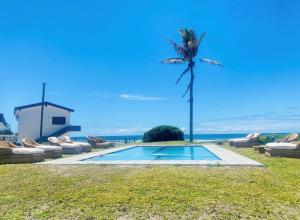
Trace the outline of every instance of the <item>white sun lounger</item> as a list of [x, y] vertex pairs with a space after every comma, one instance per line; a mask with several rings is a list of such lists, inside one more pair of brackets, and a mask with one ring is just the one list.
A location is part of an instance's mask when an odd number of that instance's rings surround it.
[[252, 134], [248, 134], [246, 137], [242, 138], [231, 139], [230, 138], [229, 143], [231, 146], [240, 147], [252, 147], [258, 145], [259, 145], [259, 139], [260, 133], [256, 132]]
[[267, 143], [265, 149], [265, 155], [275, 157], [285, 157], [300, 158], [300, 143]]
[[71, 140], [72, 139], [68, 136], [63, 136], [62, 141], [64, 141], [66, 143], [79, 145], [81, 147], [81, 151], [84, 152], [91, 152], [91, 145], [88, 143], [84, 142], [80, 142]]
[[24, 163], [32, 163], [44, 161], [45, 155], [45, 151], [41, 149], [33, 148], [31, 148], [19, 147], [9, 142], [5, 141], [0, 141], [0, 164]]
[[62, 148], [63, 154], [80, 154], [81, 152], [81, 148], [80, 146], [76, 144], [66, 143], [61, 141], [55, 137], [49, 137], [48, 140], [51, 145], [58, 146]]
[[44, 145], [38, 143], [33, 140], [34, 139], [28, 138], [24, 138], [22, 141], [23, 146], [29, 148], [36, 148], [44, 150], [46, 155], [45, 158], [58, 158], [62, 157], [62, 148], [58, 146]]

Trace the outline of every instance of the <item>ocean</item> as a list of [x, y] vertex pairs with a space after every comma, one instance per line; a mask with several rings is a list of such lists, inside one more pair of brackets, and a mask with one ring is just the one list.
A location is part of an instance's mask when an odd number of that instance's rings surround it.
[[[195, 134], [194, 137], [194, 141], [206, 141], [221, 140], [225, 140], [235, 138], [239, 138], [244, 137], [248, 134], [239, 133], [241, 134]], [[108, 141], [119, 143], [130, 142], [138, 142], [142, 140], [143, 136], [144, 135], [125, 135], [123, 136], [100, 136], [103, 138], [107, 140]], [[71, 137], [75, 140], [80, 141], [84, 141], [87, 139], [83, 136], [79, 137]], [[189, 135], [186, 135], [184, 136], [185, 140], [189, 140]]]

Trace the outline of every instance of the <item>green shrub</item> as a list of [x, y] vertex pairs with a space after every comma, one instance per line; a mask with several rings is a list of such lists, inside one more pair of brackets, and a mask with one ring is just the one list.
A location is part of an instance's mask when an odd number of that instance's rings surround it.
[[172, 126], [165, 125], [161, 125], [154, 128], [153, 128], [145, 133], [144, 132], [143, 141], [146, 142], [150, 142], [169, 141], [183, 141], [184, 139], [184, 134], [179, 128]]
[[277, 139], [273, 136], [275, 135], [263, 135], [259, 136], [259, 142], [262, 144], [267, 144], [268, 143], [273, 142]]

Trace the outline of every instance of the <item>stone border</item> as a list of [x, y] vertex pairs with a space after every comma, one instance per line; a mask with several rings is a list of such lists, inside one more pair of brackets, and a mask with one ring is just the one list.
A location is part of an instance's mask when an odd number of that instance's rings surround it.
[[[218, 146], [214, 144], [206, 144], [202, 145], [196, 144], [191, 145], [194, 146], [203, 146], [205, 147], [214, 154], [221, 159], [217, 161], [211, 160], [153, 160], [142, 160], [120, 161], [83, 161], [86, 159], [106, 154], [139, 146], [144, 146], [142, 145], [132, 145], [112, 148], [101, 151], [84, 154], [70, 157], [52, 160], [46, 162], [38, 163], [39, 164], [65, 165], [86, 164], [91, 164], [114, 165], [189, 165], [212, 166], [264, 166], [263, 164], [233, 152], [222, 147]], [[143, 145], [146, 146], [169, 146], [167, 145]]]

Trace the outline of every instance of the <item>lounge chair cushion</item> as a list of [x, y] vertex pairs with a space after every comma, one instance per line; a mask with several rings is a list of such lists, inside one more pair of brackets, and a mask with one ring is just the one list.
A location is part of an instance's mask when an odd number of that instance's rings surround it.
[[106, 142], [102, 143], [97, 143], [94, 145], [92, 146], [95, 147], [97, 148], [98, 146], [100, 148], [113, 147], [115, 144], [111, 142]]
[[63, 140], [68, 143], [72, 143], [72, 141], [70, 137], [68, 136], [63, 136]]
[[259, 137], [260, 135], [260, 133], [256, 132], [255, 132], [252, 137], [255, 138]]
[[83, 147], [89, 147], [92, 146], [88, 143], [84, 142], [76, 142], [74, 143], [78, 144]]
[[249, 134], [245, 137], [248, 138], [250, 138], [254, 136], [254, 134]]
[[80, 147], [81, 146], [75, 143], [67, 143], [63, 142], [65, 143], [60, 143], [60, 146], [64, 148], [73, 148], [71, 147], [76, 148]]
[[12, 153], [16, 155], [23, 155], [27, 154], [25, 155], [40, 154], [44, 154], [44, 150], [36, 148], [28, 148], [22, 147], [18, 147], [16, 148], [12, 148]]
[[64, 154], [80, 154], [82, 151], [80, 146], [78, 145], [76, 145], [68, 143], [61, 143], [60, 145], [62, 148]]
[[231, 139], [228, 141], [233, 142], [246, 142], [250, 140], [247, 138], [234, 138], [236, 139]]
[[91, 146], [89, 144], [84, 142], [72, 141], [72, 139], [68, 136], [64, 136], [63, 139], [64, 142], [69, 143], [76, 144], [82, 146]]
[[72, 139], [68, 136], [64, 136], [63, 139], [64, 142], [67, 143], [73, 144], [76, 145], [83, 147], [89, 147], [92, 146], [88, 143], [84, 142], [72, 141]]
[[43, 149], [45, 151], [58, 151], [62, 150], [62, 148], [58, 146], [46, 145], [40, 145], [36, 146], [36, 148]]
[[36, 148], [18, 147], [15, 147], [11, 148], [11, 154], [9, 155], [0, 155], [0, 164], [6, 164], [25, 163], [30, 163], [39, 162], [43, 161], [46, 156], [45, 151], [41, 149]]
[[49, 136], [48, 141], [53, 144], [58, 145], [60, 144], [58, 139], [55, 137], [50, 137]]
[[22, 142], [25, 147], [34, 147], [40, 144], [37, 143], [37, 142], [30, 138], [24, 138], [23, 137]]
[[273, 149], [296, 149], [298, 145], [297, 144], [289, 143], [270, 143], [266, 144], [267, 147]]

